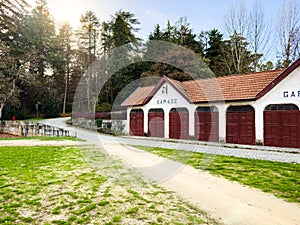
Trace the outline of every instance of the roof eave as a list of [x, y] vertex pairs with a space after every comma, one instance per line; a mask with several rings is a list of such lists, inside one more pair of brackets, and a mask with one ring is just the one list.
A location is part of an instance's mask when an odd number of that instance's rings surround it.
[[219, 103], [223, 103], [223, 102], [227, 103], [234, 102], [249, 101], [254, 101], [257, 99], [255, 98], [243, 98], [245, 99], [240, 99], [224, 100], [217, 100], [205, 101], [201, 101], [193, 102], [193, 104], [208, 104], [206, 103], [210, 104], [212, 103], [214, 104]]

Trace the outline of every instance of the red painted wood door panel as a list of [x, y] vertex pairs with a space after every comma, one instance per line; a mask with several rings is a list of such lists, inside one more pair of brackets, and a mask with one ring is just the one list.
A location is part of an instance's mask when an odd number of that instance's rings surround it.
[[252, 111], [227, 111], [226, 116], [226, 142], [228, 143], [245, 144], [254, 145], [255, 143], [255, 115], [254, 110]]
[[151, 137], [157, 137], [164, 138], [164, 111], [161, 109], [156, 109], [154, 110], [149, 110], [148, 117], [148, 136]]
[[172, 109], [169, 114], [169, 137], [175, 139], [189, 139], [189, 115], [187, 110], [185, 109]]
[[297, 110], [283, 110], [277, 111], [264, 111], [264, 143], [266, 146], [287, 147], [291, 147], [300, 148], [300, 112]]
[[136, 136], [144, 136], [144, 114], [142, 110], [132, 110], [130, 114], [130, 134]]
[[205, 141], [218, 142], [219, 140], [219, 113], [217, 112], [195, 112], [195, 138], [196, 140]]

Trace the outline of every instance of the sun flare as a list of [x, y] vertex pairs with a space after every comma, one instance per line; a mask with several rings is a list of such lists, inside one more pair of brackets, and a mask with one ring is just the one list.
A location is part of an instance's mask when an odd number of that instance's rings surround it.
[[[55, 21], [58, 26], [62, 25], [62, 23], [68, 22], [73, 28], [77, 28], [77, 27], [80, 23], [80, 17], [83, 12], [81, 11], [84, 7], [84, 1], [60, 0], [50, 0], [52, 1], [47, 1], [48, 7], [50, 13], [53, 17]], [[36, 0], [28, 0], [28, 3], [34, 8], [36, 4], [35, 5]]]

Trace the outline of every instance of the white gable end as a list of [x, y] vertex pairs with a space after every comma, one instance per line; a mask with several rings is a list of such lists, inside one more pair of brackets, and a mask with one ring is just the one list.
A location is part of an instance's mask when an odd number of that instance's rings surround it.
[[258, 100], [256, 104], [264, 108], [268, 105], [271, 104], [294, 104], [298, 106], [300, 109], [300, 66], [293, 71], [285, 78], [280, 82], [264, 96]]
[[189, 103], [177, 90], [172, 87], [173, 86], [166, 82], [159, 88], [159, 89], [147, 105], [151, 108], [170, 108], [185, 107], [190, 104]]
[[167, 82], [164, 82], [163, 84], [158, 90], [147, 104], [143, 106], [145, 122], [144, 123], [145, 132], [147, 132], [148, 128], [148, 114], [149, 110], [154, 109], [163, 109], [164, 113], [165, 125], [165, 137], [169, 137], [169, 113], [172, 108], [185, 108], [188, 110], [189, 114], [189, 133], [190, 135], [194, 135], [194, 123], [193, 125], [194, 117], [195, 104], [190, 104], [188, 100], [177, 90], [171, 85]]

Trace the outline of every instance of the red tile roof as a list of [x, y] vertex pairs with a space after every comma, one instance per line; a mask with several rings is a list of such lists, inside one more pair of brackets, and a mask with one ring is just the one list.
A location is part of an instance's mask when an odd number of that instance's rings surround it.
[[222, 77], [199, 80], [194, 80], [192, 81], [182, 82], [189, 97], [192, 102], [222, 101], [244, 100], [248, 100], [255, 99], [258, 94], [269, 84], [277, 77], [281, 74], [282, 70], [274, 70], [276, 71], [271, 71], [255, 73], [251, 74], [235, 75]]
[[268, 86], [279, 76], [284, 73], [283, 70], [276, 70], [274, 71], [270, 71], [247, 74], [226, 76], [222, 77], [188, 81], [184, 82], [175, 81], [163, 76], [161, 81], [157, 86], [139, 87], [123, 102], [123, 106], [143, 105], [147, 103], [159, 88], [163, 82], [168, 82], [191, 102], [197, 103], [211, 101], [227, 101], [250, 100], [255, 100], [260, 93]]
[[138, 87], [124, 102], [120, 105], [125, 106], [130, 106], [139, 105], [143, 104], [144, 101], [149, 95], [154, 88], [156, 86], [148, 86], [144, 87]]

